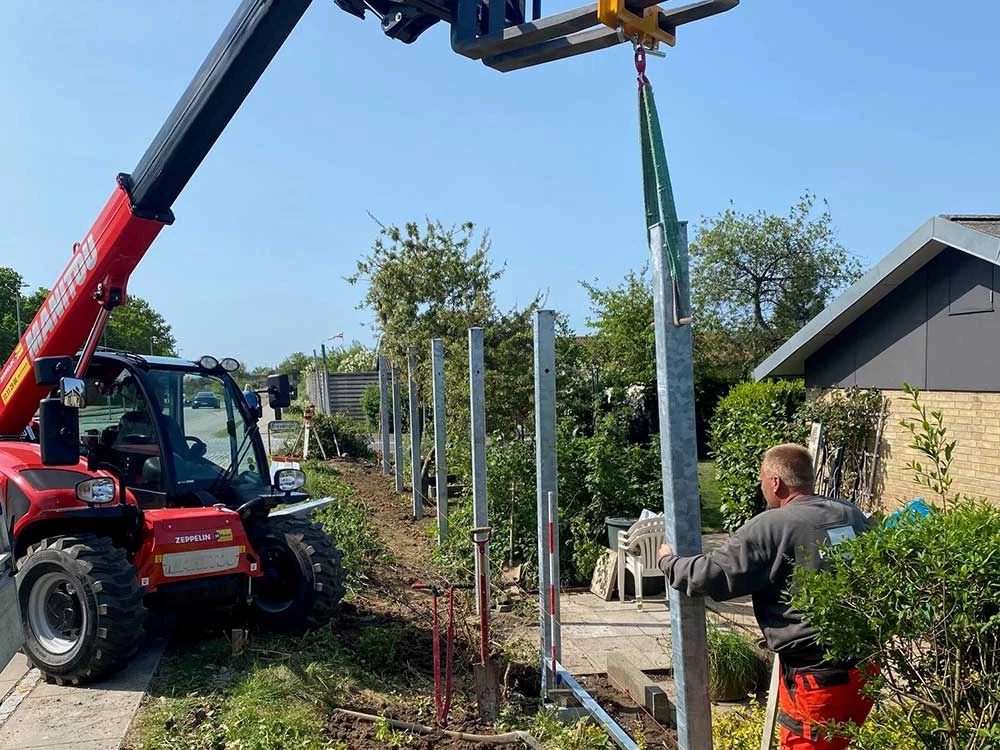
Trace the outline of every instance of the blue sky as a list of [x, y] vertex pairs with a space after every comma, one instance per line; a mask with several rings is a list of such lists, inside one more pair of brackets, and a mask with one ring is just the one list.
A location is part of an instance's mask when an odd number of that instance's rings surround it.
[[[148, 299], [172, 324], [184, 355], [237, 355], [252, 365], [276, 361], [293, 350], [309, 351], [336, 333], [373, 343], [367, 314], [355, 309], [363, 291], [343, 282], [377, 234], [367, 210], [386, 223], [433, 217], [450, 223], [471, 220], [491, 230], [494, 260], [508, 268], [497, 289], [501, 306], [524, 303], [539, 289], [582, 330], [588, 305], [580, 280], [614, 283], [646, 261], [632, 51], [623, 47], [504, 75], [452, 53], [440, 23], [411, 46], [386, 39], [373, 18], [361, 23], [326, 0], [316, 1], [174, 206], [177, 222], [163, 231], [132, 278], [130, 291]], [[958, 12], [941, 2], [746, 0], [727, 14], [683, 28], [667, 59], [650, 61], [679, 213], [694, 223], [727, 207], [784, 212], [806, 188], [829, 200], [840, 241], [868, 266], [936, 213], [1000, 213], [997, 197], [1000, 58], [994, 53], [1000, 3], [968, 0]], [[14, 266], [32, 286], [50, 285], [114, 188], [114, 175], [133, 168], [238, 3], [218, 0], [62, 2], [0, 3], [0, 144], [5, 179], [0, 180], [0, 265]], [[572, 6], [542, 5], [546, 15]]]

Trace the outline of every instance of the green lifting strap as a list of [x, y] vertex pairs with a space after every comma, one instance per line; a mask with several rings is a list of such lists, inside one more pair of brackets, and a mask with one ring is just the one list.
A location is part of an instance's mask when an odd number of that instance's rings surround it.
[[[691, 318], [684, 315], [681, 309], [681, 287], [682, 279], [679, 253], [680, 241], [680, 232], [659, 122], [651, 85], [644, 75], [644, 58], [639, 77], [639, 98], [640, 136], [642, 156], [647, 239], [651, 242], [650, 231], [657, 225], [661, 226], [666, 259], [673, 286], [673, 321], [675, 326], [690, 324]], [[637, 51], [637, 68], [639, 64], [639, 56]]]

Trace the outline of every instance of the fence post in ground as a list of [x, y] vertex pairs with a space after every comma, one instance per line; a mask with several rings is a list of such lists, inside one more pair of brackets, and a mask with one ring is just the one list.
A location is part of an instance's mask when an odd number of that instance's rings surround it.
[[[689, 556], [701, 553], [701, 512], [698, 491], [692, 353], [692, 332], [690, 324], [677, 325], [678, 317], [690, 308], [687, 238], [685, 224], [680, 225], [677, 237], [665, 236], [663, 223], [650, 227], [649, 234], [653, 273], [654, 322], [665, 529], [666, 539], [677, 555]], [[668, 586], [675, 684], [677, 693], [676, 716], [680, 750], [699, 750], [712, 747], [706, 632], [705, 603], [702, 597], [688, 597]], [[667, 243], [676, 244], [678, 279], [671, 278]]]
[[[545, 669], [545, 660], [551, 657], [553, 628], [547, 600], [550, 590], [550, 570], [548, 548], [549, 494], [553, 495], [554, 501], [558, 503], [556, 440], [554, 310], [538, 310], [534, 315], [534, 367], [537, 527], [538, 541], [539, 613], [542, 692], [554, 686], [552, 671]], [[554, 528], [554, 543], [558, 546], [558, 528]], [[557, 618], [559, 602], [555, 601], [555, 611]]]
[[444, 339], [436, 338], [431, 341], [433, 384], [435, 455], [436, 498], [437, 516], [437, 539], [439, 545], [444, 543], [448, 534], [448, 489], [446, 455], [445, 381], [444, 372]]
[[403, 466], [402, 425], [399, 381], [400, 377], [399, 369], [393, 363], [392, 368], [392, 400], [394, 443], [394, 463], [396, 492], [403, 492]]
[[411, 470], [412, 500], [412, 511], [414, 519], [418, 520], [422, 518], [423, 512], [421, 451], [421, 426], [418, 404], [416, 362], [415, 350], [412, 346], [407, 349], [408, 382]]
[[323, 367], [323, 411], [326, 415], [330, 416], [331, 404], [329, 390], [329, 370], [325, 343], [321, 345], [321, 352]]
[[[468, 332], [469, 348], [470, 394], [472, 467], [473, 513], [473, 526], [477, 528], [489, 527], [486, 467], [485, 433], [484, 337], [482, 328], [470, 328]], [[489, 546], [487, 542], [485, 559], [483, 563], [485, 570], [480, 572], [479, 555], [476, 559], [477, 603], [479, 599], [478, 594], [479, 581], [485, 580], [487, 589], [485, 601], [489, 602]]]
[[390, 410], [389, 387], [389, 377], [387, 361], [381, 354], [378, 358], [380, 403], [379, 407], [380, 425], [380, 437], [382, 456], [382, 474], [387, 476], [390, 472], [390, 449], [389, 445], [390, 435]]
[[318, 411], [322, 414], [323, 406], [323, 394], [321, 382], [321, 374], [318, 355], [316, 349], [313, 349], [313, 365], [314, 363], [313, 373], [316, 392], [316, 398], [315, 405]]

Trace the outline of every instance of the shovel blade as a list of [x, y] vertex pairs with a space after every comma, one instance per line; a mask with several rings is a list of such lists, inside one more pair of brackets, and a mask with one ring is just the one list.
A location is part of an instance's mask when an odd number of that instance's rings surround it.
[[493, 722], [497, 719], [499, 713], [500, 693], [500, 675], [499, 670], [495, 662], [490, 661], [485, 664], [477, 664], [473, 666], [475, 685], [475, 689], [480, 718], [486, 721]]

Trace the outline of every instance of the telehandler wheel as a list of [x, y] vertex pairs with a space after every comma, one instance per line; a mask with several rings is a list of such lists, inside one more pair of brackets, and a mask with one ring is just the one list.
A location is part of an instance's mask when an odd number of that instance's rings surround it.
[[75, 685], [101, 678], [121, 668], [136, 651], [142, 634], [146, 613], [135, 567], [128, 560], [123, 550], [115, 546], [109, 538], [84, 533], [70, 536], [47, 538], [32, 546], [18, 564], [17, 583], [25, 640], [24, 651], [32, 665], [38, 668], [50, 682]]
[[263, 575], [252, 582], [254, 616], [257, 624], [263, 628], [282, 633], [298, 633], [328, 623], [335, 613], [337, 605], [345, 592], [345, 572], [342, 566], [342, 555], [319, 525], [297, 517], [267, 518], [248, 530], [251, 543], [259, 558]]

